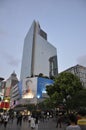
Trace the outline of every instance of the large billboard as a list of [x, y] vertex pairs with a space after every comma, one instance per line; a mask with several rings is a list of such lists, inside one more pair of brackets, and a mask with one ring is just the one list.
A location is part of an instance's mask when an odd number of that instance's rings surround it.
[[23, 79], [22, 86], [22, 98], [27, 99], [31, 99], [36, 98], [37, 90], [37, 78], [36, 77], [34, 78], [29, 78]]
[[50, 85], [54, 83], [54, 81], [50, 79], [44, 78], [38, 78], [37, 89], [37, 98], [39, 99], [40, 98], [44, 98], [44, 96], [47, 96], [46, 87], [48, 85]]

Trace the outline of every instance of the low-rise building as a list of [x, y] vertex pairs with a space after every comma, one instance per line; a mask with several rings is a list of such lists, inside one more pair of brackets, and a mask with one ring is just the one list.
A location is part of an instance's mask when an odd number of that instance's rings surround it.
[[82, 66], [77, 64], [77, 65], [74, 66], [69, 68], [66, 70], [64, 71], [66, 72], [70, 72], [75, 75], [79, 77], [80, 81], [81, 81], [83, 86], [86, 88], [86, 67]]

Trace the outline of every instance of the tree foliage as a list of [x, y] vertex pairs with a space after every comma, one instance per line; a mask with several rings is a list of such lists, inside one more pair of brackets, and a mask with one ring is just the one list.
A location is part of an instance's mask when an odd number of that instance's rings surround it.
[[72, 97], [73, 105], [73, 106], [75, 109], [79, 109], [81, 107], [82, 108], [86, 108], [86, 89], [82, 89], [84, 90], [81, 90], [75, 94], [73, 98]]
[[78, 91], [79, 91], [83, 89], [82, 83], [81, 83], [79, 78], [71, 73], [67, 72], [62, 72], [64, 73], [61, 73], [55, 78], [54, 83], [53, 85], [47, 86], [46, 90], [51, 99], [52, 99], [53, 96], [53, 101], [57, 101], [57, 103], [62, 102], [63, 102], [63, 100], [64, 98], [67, 102], [70, 97], [72, 98]]

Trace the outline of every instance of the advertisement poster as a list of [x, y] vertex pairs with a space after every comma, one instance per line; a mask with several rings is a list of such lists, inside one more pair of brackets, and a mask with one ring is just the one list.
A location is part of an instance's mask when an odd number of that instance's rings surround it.
[[22, 87], [22, 98], [24, 98], [31, 99], [36, 97], [37, 87], [37, 78], [36, 77], [34, 78], [27, 78], [23, 80]]
[[53, 80], [45, 78], [38, 78], [37, 91], [37, 98], [43, 98], [44, 93], [46, 95], [47, 95], [46, 90], [46, 86], [49, 85], [53, 84], [55, 82]]

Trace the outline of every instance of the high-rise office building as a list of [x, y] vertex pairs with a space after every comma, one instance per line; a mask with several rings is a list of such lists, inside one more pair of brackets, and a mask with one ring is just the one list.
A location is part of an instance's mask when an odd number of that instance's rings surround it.
[[38, 22], [34, 21], [32, 24], [32, 25], [29, 30], [29, 31], [26, 36], [24, 42], [23, 55], [22, 60], [21, 71], [20, 78], [21, 80], [27, 77], [31, 77], [31, 76], [33, 77], [40, 74], [41, 72], [44, 76], [48, 76], [48, 77], [57, 75], [58, 71], [57, 58], [57, 49], [47, 41], [47, 36], [46, 32], [43, 31], [40, 26]]

